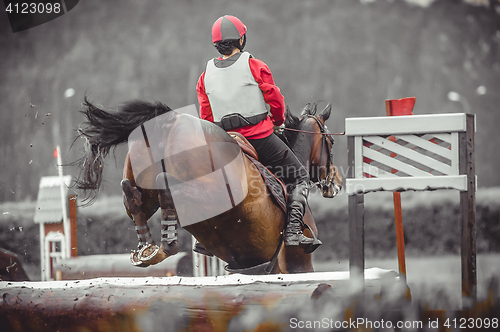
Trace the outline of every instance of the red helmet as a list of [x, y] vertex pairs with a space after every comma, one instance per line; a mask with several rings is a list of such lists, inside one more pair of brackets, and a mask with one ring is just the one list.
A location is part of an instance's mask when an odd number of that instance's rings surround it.
[[215, 43], [219, 42], [223, 40], [232, 39], [240, 39], [246, 33], [247, 29], [245, 25], [237, 18], [234, 16], [226, 15], [216, 20], [212, 27], [212, 42]]

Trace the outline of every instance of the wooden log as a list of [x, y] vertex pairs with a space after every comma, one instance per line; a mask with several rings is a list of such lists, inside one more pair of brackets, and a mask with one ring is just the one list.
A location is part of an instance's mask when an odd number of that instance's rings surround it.
[[[330, 317], [336, 312], [325, 304], [340, 305], [345, 310], [349, 305], [350, 285], [348, 272], [324, 272], [288, 275], [249, 276], [236, 274], [216, 277], [123, 278], [103, 278], [73, 281], [29, 282], [0, 282], [0, 325], [8, 330], [21, 331], [152, 331], [214, 331], [247, 330], [239, 325], [248, 323], [248, 316], [251, 324], [274, 324], [270, 330], [281, 330], [289, 324], [290, 318], [306, 311], [312, 314], [325, 307]], [[371, 298], [380, 293], [384, 282], [396, 283], [399, 279], [396, 272], [374, 268], [365, 271], [366, 288], [365, 293]]]

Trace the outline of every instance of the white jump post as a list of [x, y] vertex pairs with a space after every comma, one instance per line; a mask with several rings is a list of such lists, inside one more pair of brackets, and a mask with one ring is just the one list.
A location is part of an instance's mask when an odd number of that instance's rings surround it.
[[[476, 258], [475, 199], [476, 183], [474, 157], [475, 114], [456, 113], [452, 114], [420, 115], [383, 117], [349, 118], [345, 120], [345, 127], [348, 138], [348, 155], [349, 177], [346, 181], [346, 191], [349, 196], [350, 272], [352, 277], [363, 281], [364, 261], [364, 194], [369, 192], [384, 191], [420, 191], [442, 189], [455, 189], [460, 191], [461, 219], [461, 233], [462, 298], [464, 303], [476, 299]], [[396, 138], [396, 143], [388, 137], [392, 135]], [[390, 153], [397, 154], [394, 158]], [[398, 170], [393, 174], [392, 169]]]
[[[217, 257], [213, 256], [211, 257], [200, 254], [192, 251], [193, 263], [193, 276], [195, 277], [218, 276], [227, 275], [229, 274], [224, 267], [226, 263]], [[194, 249], [196, 239], [192, 235], [192, 248]]]

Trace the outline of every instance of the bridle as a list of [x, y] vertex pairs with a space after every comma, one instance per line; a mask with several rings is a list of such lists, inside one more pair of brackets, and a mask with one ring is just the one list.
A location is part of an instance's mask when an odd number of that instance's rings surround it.
[[334, 192], [332, 197], [335, 197], [340, 191], [340, 187], [335, 184], [334, 181], [337, 171], [335, 167], [334, 170], [333, 175], [330, 175], [330, 170], [332, 163], [333, 158], [332, 151], [334, 141], [332, 135], [345, 135], [345, 133], [329, 133], [327, 128], [319, 119], [316, 115], [307, 114], [307, 118], [313, 118], [317, 124], [320, 129], [320, 133], [309, 131], [305, 131], [297, 129], [287, 128], [285, 126], [284, 130], [296, 131], [302, 133], [311, 134], [322, 135], [322, 149], [324, 145], [326, 149], [327, 159], [326, 165], [327, 173], [326, 178], [321, 179], [318, 173], [318, 182], [311, 182], [311, 186], [316, 185], [320, 190], [327, 189], [333, 187]]

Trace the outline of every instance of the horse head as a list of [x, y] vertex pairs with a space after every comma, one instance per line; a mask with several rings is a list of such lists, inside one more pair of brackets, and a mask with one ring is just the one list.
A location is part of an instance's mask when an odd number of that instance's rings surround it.
[[328, 105], [317, 115], [317, 103], [305, 105], [301, 113], [300, 118], [295, 116], [287, 109], [286, 113], [285, 134], [290, 146], [301, 162], [309, 171], [311, 180], [319, 189], [324, 197], [333, 198], [339, 193], [342, 187], [342, 179], [333, 162], [332, 148], [334, 143], [333, 137], [325, 124], [331, 113], [331, 105]]

